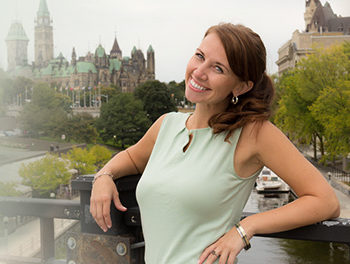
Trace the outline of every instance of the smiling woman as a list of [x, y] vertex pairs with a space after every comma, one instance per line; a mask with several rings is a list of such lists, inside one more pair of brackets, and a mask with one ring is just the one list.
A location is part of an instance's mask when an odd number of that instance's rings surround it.
[[[237, 256], [242, 249], [249, 250], [251, 237], [256, 234], [278, 232], [313, 223], [339, 215], [339, 204], [332, 189], [317, 170], [306, 160], [283, 134], [267, 120], [270, 114], [270, 106], [273, 95], [273, 85], [266, 73], [266, 53], [264, 45], [259, 36], [247, 27], [227, 23], [214, 26], [209, 29], [187, 65], [185, 82], [187, 99], [196, 104], [194, 114], [172, 113], [164, 115], [157, 120], [138, 143], [119, 153], [96, 174], [92, 190], [90, 211], [98, 224], [104, 231], [111, 227], [110, 204], [112, 199], [118, 210], [127, 210], [120, 202], [113, 179], [142, 172], [142, 176], [137, 187], [136, 194], [141, 213], [142, 226], [145, 240], [145, 261], [152, 264], [205, 263], [233, 264], [237, 262]], [[293, 202], [282, 207], [247, 217], [240, 222], [241, 214], [259, 173], [265, 165], [278, 175], [295, 191], [299, 198]]]

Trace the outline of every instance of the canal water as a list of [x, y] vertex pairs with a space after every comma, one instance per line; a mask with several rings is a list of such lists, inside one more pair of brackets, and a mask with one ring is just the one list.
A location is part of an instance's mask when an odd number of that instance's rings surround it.
[[[281, 239], [271, 238], [253, 237], [251, 241], [252, 247], [250, 250], [241, 252], [239, 256], [239, 264], [265, 263], [274, 264], [343, 264], [350, 263], [349, 247], [343, 244], [304, 241]], [[262, 194], [258, 194], [253, 190], [244, 211], [253, 213], [260, 212], [279, 207], [293, 200], [290, 194], [283, 194], [272, 197], [266, 197]], [[9, 181], [20, 182], [21, 180], [18, 174], [18, 170], [22, 163], [27, 164], [41, 158], [42, 157], [36, 157], [27, 159], [23, 161], [15, 162], [0, 166], [0, 181]], [[61, 245], [61, 251], [64, 256], [64, 242]]]
[[[347, 245], [334, 243], [316, 242], [295, 240], [257, 237], [253, 237], [251, 241], [252, 248], [247, 251], [242, 251], [239, 256], [239, 264], [265, 263], [274, 264], [344, 264], [350, 263], [349, 247]], [[266, 197], [262, 194], [259, 194], [255, 191], [253, 191], [244, 210], [246, 212], [260, 212], [279, 207], [293, 200], [292, 194], [282, 194], [272, 197]]]

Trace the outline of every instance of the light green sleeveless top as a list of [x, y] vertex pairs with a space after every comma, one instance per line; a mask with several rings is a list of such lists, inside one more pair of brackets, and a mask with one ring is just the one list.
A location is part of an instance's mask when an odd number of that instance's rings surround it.
[[[177, 113], [169, 113], [163, 120], [157, 139], [148, 163], [136, 189], [136, 196], [140, 208], [142, 225], [145, 242], [145, 263], [150, 264], [196, 264], [203, 250], [232, 228], [240, 219], [242, 211], [253, 188], [257, 173], [248, 178], [243, 179], [237, 176], [233, 165], [235, 149], [242, 129], [237, 129], [230, 139], [231, 143], [224, 142], [225, 134], [223, 133], [214, 135], [211, 128], [188, 130], [185, 125], [189, 114]], [[189, 134], [193, 134], [193, 139], [187, 150], [183, 153], [183, 149], [189, 140]]]

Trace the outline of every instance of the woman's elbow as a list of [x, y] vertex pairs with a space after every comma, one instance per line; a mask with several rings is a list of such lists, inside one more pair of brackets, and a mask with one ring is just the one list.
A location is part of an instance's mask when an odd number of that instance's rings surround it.
[[336, 195], [332, 189], [332, 193], [326, 198], [327, 200], [329, 216], [329, 218], [335, 218], [339, 217], [340, 213], [340, 204], [338, 199]]
[[340, 204], [338, 199], [335, 195], [335, 198], [333, 202], [332, 209], [333, 207], [331, 218], [336, 218], [340, 216]]

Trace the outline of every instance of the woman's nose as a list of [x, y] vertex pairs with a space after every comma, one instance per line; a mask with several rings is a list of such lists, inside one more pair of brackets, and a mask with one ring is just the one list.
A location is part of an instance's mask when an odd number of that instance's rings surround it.
[[205, 64], [206, 63], [203, 63], [199, 65], [198, 66], [194, 71], [193, 73], [196, 78], [202, 80], [206, 81], [208, 77], [207, 72], [207, 68]]

